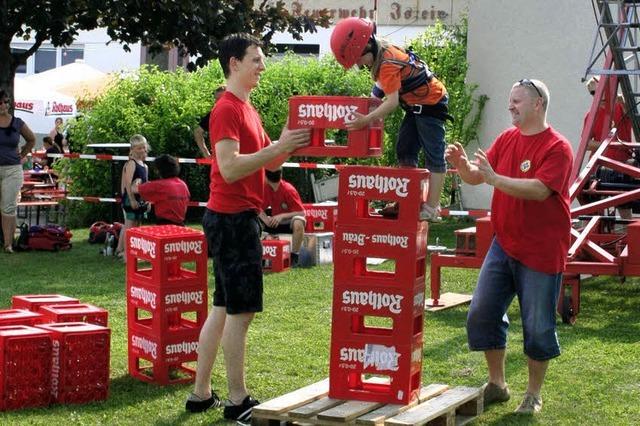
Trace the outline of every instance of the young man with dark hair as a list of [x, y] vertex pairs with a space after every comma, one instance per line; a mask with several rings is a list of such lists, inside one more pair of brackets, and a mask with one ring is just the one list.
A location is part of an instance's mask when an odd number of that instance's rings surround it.
[[147, 182], [137, 185], [135, 181], [132, 187], [132, 192], [141, 196], [143, 200], [153, 203], [156, 220], [156, 224], [173, 224], [183, 226], [190, 197], [190, 193], [186, 183], [179, 178], [180, 170], [180, 166], [178, 160], [171, 155], [163, 154], [156, 158], [154, 163], [161, 179]]
[[209, 126], [210, 141], [214, 152], [211, 170], [210, 197], [203, 220], [203, 226], [213, 259], [215, 286], [212, 309], [200, 333], [194, 391], [186, 401], [186, 411], [199, 412], [223, 405], [211, 386], [211, 374], [219, 346], [223, 347], [228, 386], [228, 398], [224, 408], [225, 419], [247, 422], [251, 420], [251, 409], [259, 403], [250, 396], [245, 385], [244, 365], [247, 333], [254, 314], [263, 310], [262, 249], [260, 238], [261, 229], [258, 214], [262, 205], [264, 178], [264, 169], [277, 170], [295, 150], [308, 145], [310, 134], [306, 129], [291, 130], [284, 126], [278, 143], [272, 143], [262, 126], [260, 116], [251, 104], [249, 98], [251, 91], [257, 86], [265, 66], [261, 41], [248, 34], [235, 34], [225, 37], [219, 46], [219, 59], [226, 79], [227, 89], [212, 111]]

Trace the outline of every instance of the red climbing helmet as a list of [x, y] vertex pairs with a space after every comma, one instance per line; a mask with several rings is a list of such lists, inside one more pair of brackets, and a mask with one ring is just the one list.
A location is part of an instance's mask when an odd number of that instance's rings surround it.
[[375, 24], [371, 21], [361, 18], [351, 17], [340, 21], [335, 27], [332, 33], [330, 41], [331, 49], [337, 61], [346, 69], [351, 68], [363, 54], [369, 40], [375, 33]]

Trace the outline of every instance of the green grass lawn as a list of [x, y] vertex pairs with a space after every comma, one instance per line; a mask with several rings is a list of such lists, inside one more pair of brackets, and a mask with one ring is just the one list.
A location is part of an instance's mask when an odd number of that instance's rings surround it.
[[[564, 354], [551, 363], [543, 393], [544, 411], [534, 419], [517, 417], [510, 414], [520, 401], [527, 379], [518, 308], [515, 302], [509, 312], [511, 321], [507, 365], [508, 379], [514, 398], [509, 402], [489, 408], [475, 424], [484, 425], [504, 424], [617, 425], [638, 424], [640, 418], [640, 280], [632, 278], [623, 283], [616, 279], [603, 277], [589, 280], [583, 285], [581, 313], [575, 326], [567, 326], [559, 322], [558, 332]], [[10, 308], [11, 296], [17, 294], [61, 293], [107, 309], [112, 332], [110, 398], [105, 402], [82, 405], [53, 405], [47, 408], [0, 413], [0, 424], [51, 425], [93, 425], [98, 424], [133, 425], [211, 424], [222, 423], [220, 410], [198, 415], [187, 415], [184, 411], [184, 401], [192, 385], [157, 386], [143, 383], [128, 376], [127, 367], [124, 265], [115, 259], [98, 255], [99, 247], [87, 243], [87, 229], [74, 230], [73, 250], [57, 253], [33, 252], [10, 255], [0, 254], [0, 308]], [[265, 312], [257, 316], [250, 330], [248, 348], [247, 383], [253, 395], [260, 400], [270, 399], [327, 377], [330, 330], [333, 269], [330, 265], [267, 275], [265, 279]], [[469, 352], [466, 345], [465, 322], [467, 306], [425, 315], [425, 337], [423, 367], [423, 384], [440, 383], [455, 385], [480, 386], [487, 378], [482, 354]], [[443, 273], [443, 291], [472, 293], [477, 275], [475, 270], [445, 269]], [[440, 244], [453, 246], [452, 230], [469, 224], [447, 223], [431, 227], [431, 244], [438, 235]], [[221, 396], [226, 396], [224, 368], [219, 357], [212, 380]]]

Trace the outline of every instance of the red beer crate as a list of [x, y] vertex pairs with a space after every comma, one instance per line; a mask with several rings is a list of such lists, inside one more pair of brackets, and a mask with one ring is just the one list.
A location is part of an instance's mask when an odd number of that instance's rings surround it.
[[43, 318], [43, 323], [79, 322], [83, 322], [108, 327], [108, 311], [90, 304], [79, 304], [53, 305], [44, 305], [39, 308], [39, 313], [41, 313]]
[[306, 223], [305, 232], [311, 233], [314, 232], [333, 232], [335, 229], [335, 224], [337, 219], [338, 207], [338, 203], [316, 203], [314, 204], [308, 203], [303, 205], [305, 212]]
[[349, 400], [358, 400], [396, 404], [408, 404], [417, 397], [421, 384], [422, 350], [422, 335], [418, 335], [410, 344], [400, 345], [387, 345], [379, 343], [374, 336], [367, 342], [347, 340], [343, 340], [332, 337], [330, 359], [330, 373], [329, 398]]
[[[129, 229], [126, 234], [127, 280], [133, 279], [151, 285], [181, 287], [185, 285], [191, 285], [206, 284], [207, 274], [207, 247], [204, 234], [200, 231], [174, 225], [162, 225], [158, 226], [145, 226]], [[183, 263], [190, 263], [195, 265], [195, 270], [185, 268]]]
[[200, 330], [190, 330], [182, 332], [169, 333], [159, 336], [129, 328], [128, 345], [128, 356], [129, 374], [133, 377], [146, 382], [162, 385], [191, 382], [195, 379], [195, 370], [186, 363], [197, 362], [197, 352]]
[[163, 288], [129, 280], [127, 284], [127, 320], [129, 329], [134, 329], [160, 336], [166, 333], [194, 330], [200, 330], [206, 319], [208, 311], [208, 294], [206, 285]]
[[32, 326], [42, 322], [42, 314], [34, 312], [24, 309], [8, 309], [6, 310], [0, 310], [0, 326], [17, 325], [23, 325]]
[[[416, 279], [425, 281], [427, 249], [428, 227], [428, 222], [409, 222], [401, 229], [393, 227], [387, 228], [380, 226], [373, 227], [350, 225], [344, 225], [341, 219], [336, 228], [334, 243], [334, 282], [365, 285], [386, 283], [396, 287], [413, 286]], [[367, 258], [382, 258], [396, 261], [394, 271], [386, 271], [370, 269], [367, 265]]]
[[326, 129], [346, 129], [345, 122], [351, 121], [355, 119], [354, 111], [366, 115], [381, 103], [378, 99], [372, 98], [337, 96], [294, 96], [289, 99], [289, 125], [291, 129], [304, 128], [312, 129], [310, 145], [296, 151], [293, 155], [302, 156], [331, 157], [378, 157], [382, 155], [383, 121], [379, 120], [362, 129], [354, 131], [347, 131], [347, 146], [331, 145], [326, 144], [325, 135]]
[[49, 331], [52, 336], [52, 347], [51, 358], [52, 362], [51, 375], [51, 394], [53, 402], [78, 404], [107, 399], [109, 386], [110, 338], [110, 329], [102, 326], [80, 322], [66, 322], [39, 325], [38, 328]]
[[409, 344], [415, 336], [423, 332], [425, 292], [425, 283], [416, 281], [416, 287], [410, 289], [392, 288], [385, 286], [373, 286], [365, 287], [334, 284], [332, 311], [332, 338], [337, 338], [345, 340], [366, 340], [371, 336], [377, 336], [380, 342], [388, 345], [399, 344]]
[[[358, 225], [383, 229], [404, 229], [409, 225], [419, 221], [420, 206], [427, 201], [429, 172], [423, 169], [357, 166], [346, 166], [341, 169], [339, 176], [339, 225]], [[396, 218], [383, 217], [370, 207], [371, 201], [386, 202], [398, 202], [399, 210]]]
[[31, 407], [40, 407], [49, 405], [51, 398], [52, 340], [50, 332], [37, 328], [22, 325], [0, 326], [0, 410], [10, 410]]
[[291, 265], [290, 243], [286, 240], [264, 239], [262, 241], [263, 252], [262, 261], [264, 270], [275, 272], [281, 272], [289, 269]]
[[12, 297], [12, 308], [19, 309], [27, 309], [37, 313], [40, 306], [54, 304], [58, 305], [63, 304], [75, 304], [80, 303], [78, 299], [56, 294], [44, 294], [40, 295], [16, 295]]

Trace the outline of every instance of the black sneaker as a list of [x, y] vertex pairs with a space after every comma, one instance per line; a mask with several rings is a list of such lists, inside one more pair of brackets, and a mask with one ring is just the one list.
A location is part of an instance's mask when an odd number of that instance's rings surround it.
[[207, 399], [203, 399], [194, 393], [190, 394], [186, 402], [185, 407], [186, 411], [197, 413], [206, 411], [210, 408], [217, 408], [222, 406], [222, 402], [215, 392], [212, 392], [211, 397]]
[[261, 403], [248, 395], [242, 402], [240, 405], [234, 405], [227, 401], [224, 408], [224, 419], [235, 420], [239, 422], [246, 423], [250, 422], [251, 420], [252, 411], [253, 407]]

